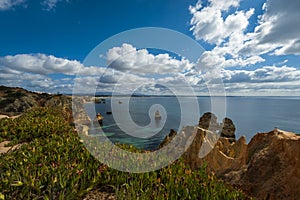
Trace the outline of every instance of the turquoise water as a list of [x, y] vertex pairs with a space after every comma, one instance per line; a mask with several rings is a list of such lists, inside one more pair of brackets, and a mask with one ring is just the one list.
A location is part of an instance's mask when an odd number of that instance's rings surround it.
[[[116, 122], [113, 115], [121, 115], [125, 110], [125, 104], [117, 104], [118, 108], [114, 114], [106, 114], [107, 111], [112, 111], [111, 104], [111, 100], [107, 99], [105, 104], [101, 104], [87, 103], [85, 106], [88, 113], [92, 116], [94, 107], [96, 112], [100, 112], [104, 117], [102, 130], [105, 134], [112, 142], [116, 142], [133, 144], [141, 148], [148, 149], [155, 149], [172, 128], [177, 131], [180, 129], [180, 122], [182, 121], [183, 125], [190, 125], [197, 124], [200, 116], [206, 112], [211, 111], [211, 97], [197, 97], [200, 113], [196, 113], [196, 109], [188, 105], [191, 99], [187, 97], [180, 100], [184, 102], [181, 108], [177, 97], [132, 97], [129, 102], [129, 110], [130, 116], [133, 121], [140, 128], [135, 130], [131, 130], [132, 134], [138, 135], [158, 133], [153, 136], [148, 138], [141, 138], [127, 135], [119, 127], [132, 127], [132, 124], [126, 121]], [[238, 139], [242, 135], [246, 136], [248, 142], [258, 132], [265, 132], [270, 131], [277, 127], [284, 130], [293, 132], [300, 133], [300, 97], [226, 97], [226, 116], [232, 119], [236, 127], [236, 135]], [[163, 123], [164, 119], [156, 121], [151, 124], [151, 113], [149, 116], [149, 110], [151, 106], [157, 104], [162, 105], [166, 112], [165, 123]], [[223, 115], [217, 112], [218, 120], [222, 121]], [[182, 119], [182, 112], [190, 114]], [[91, 130], [92, 134], [97, 134], [98, 130]], [[220, 102], [224, 99], [225, 98], [220, 98]], [[147, 127], [150, 123], [151, 125]]]

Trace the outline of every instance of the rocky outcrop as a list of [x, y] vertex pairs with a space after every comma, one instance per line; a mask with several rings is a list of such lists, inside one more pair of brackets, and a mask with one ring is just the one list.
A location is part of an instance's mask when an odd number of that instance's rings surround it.
[[101, 126], [103, 125], [103, 121], [104, 117], [99, 113], [98, 112], [93, 121], [94, 125], [95, 123], [99, 123], [100, 127]]
[[32, 108], [39, 107], [52, 107], [62, 109], [65, 115], [66, 119], [70, 121], [72, 108], [71, 103], [71, 98], [63, 95], [42, 93], [31, 92], [21, 88], [8, 87], [4, 86], [0, 86], [0, 114], [11, 116], [19, 115]]
[[171, 129], [170, 132], [164, 139], [160, 144], [158, 148], [160, 149], [161, 148], [165, 146], [170, 143], [173, 138], [177, 135], [177, 132], [173, 129]]
[[200, 168], [204, 163], [208, 163], [208, 170], [213, 172], [219, 176], [231, 170], [237, 170], [246, 164], [247, 154], [246, 155], [247, 149], [246, 138], [242, 137], [237, 141], [233, 143], [227, 138], [220, 138], [214, 133], [203, 128], [199, 128], [195, 137], [192, 143], [184, 154], [183, 158], [188, 165], [193, 169]]
[[87, 113], [85, 107], [84, 109], [83, 105], [85, 101], [83, 98], [77, 97], [73, 97], [72, 102], [73, 100], [73, 107], [72, 105], [73, 111], [73, 119], [75, 124], [78, 125], [85, 125], [90, 126], [92, 122], [91, 119]]
[[220, 134], [221, 137], [229, 138], [231, 142], [234, 142], [236, 138], [235, 135], [235, 131], [236, 129], [234, 124], [232, 120], [226, 117], [225, 119], [224, 117], [222, 124], [221, 123], [222, 130]]
[[205, 113], [200, 117], [199, 124], [198, 124], [200, 128], [201, 128], [215, 132], [220, 129], [220, 124], [218, 123], [216, 115], [210, 112], [206, 112], [208, 113]]
[[[300, 185], [300, 137], [293, 133], [291, 133], [277, 129], [267, 133], [259, 133], [252, 138], [248, 146], [246, 165], [242, 169], [230, 172], [224, 175], [224, 179], [239, 187], [249, 194], [258, 199], [300, 199], [300, 191], [298, 186]], [[238, 179], [236, 176], [238, 173]]]
[[[248, 145], [246, 143], [246, 138], [242, 137], [237, 140], [233, 139], [235, 128], [231, 120], [225, 118], [223, 121], [223, 127], [221, 133], [222, 137], [215, 132], [207, 129], [209, 127], [217, 127], [217, 121], [215, 115], [207, 113], [199, 120], [199, 126], [193, 128], [189, 127], [191, 134], [181, 134], [186, 131], [182, 131], [178, 134], [182, 137], [179, 141], [190, 141], [185, 144], [185, 152], [182, 156], [185, 162], [194, 170], [200, 168], [205, 162], [208, 171], [213, 172], [219, 177], [239, 188], [249, 195], [257, 199], [266, 199], [270, 200], [281, 199], [287, 199], [289, 200], [300, 199], [300, 191], [298, 187], [300, 184], [300, 136], [292, 133], [276, 129], [267, 133], [259, 133], [254, 136]], [[164, 141], [164, 145], [169, 144], [174, 136], [169, 134]], [[210, 118], [211, 122], [207, 123]], [[218, 130], [213, 128], [212, 130]], [[177, 145], [182, 147], [183, 145]]]
[[229, 139], [230, 142], [234, 142], [236, 138], [235, 135], [235, 131], [236, 129], [234, 124], [232, 120], [226, 117], [223, 119], [222, 123], [219, 123], [217, 119], [216, 115], [210, 112], [207, 112], [202, 115], [199, 121], [198, 127], [208, 130], [214, 133], [220, 134], [220, 137], [230, 138]]
[[[219, 177], [231, 183], [257, 199], [300, 199], [300, 191], [297, 186], [300, 185], [300, 137], [295, 134], [276, 129], [268, 133], [260, 133], [254, 136], [248, 146], [246, 143], [246, 138], [242, 137], [238, 140], [234, 142], [230, 142], [228, 138], [224, 138], [220, 137], [216, 142], [214, 147], [207, 147], [207, 144], [214, 144], [213, 140], [206, 138], [208, 134], [212, 135], [212, 133], [205, 129], [199, 128], [195, 137], [192, 143], [184, 154], [183, 157], [185, 161], [192, 169], [196, 169], [206, 163], [208, 171], [213, 171]], [[207, 155], [200, 157], [205, 145], [204, 151], [210, 151]]]

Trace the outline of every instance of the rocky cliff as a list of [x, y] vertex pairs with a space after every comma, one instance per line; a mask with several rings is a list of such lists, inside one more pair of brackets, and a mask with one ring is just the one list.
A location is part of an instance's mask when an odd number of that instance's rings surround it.
[[[91, 124], [91, 120], [83, 106], [87, 99], [91, 99], [91, 97], [86, 97], [78, 96], [72, 97], [59, 94], [52, 94], [31, 92], [21, 88], [8, 87], [4, 86], [0, 86], [0, 119], [3, 118], [11, 117], [13, 118], [21, 114], [30, 109], [38, 107], [50, 107], [60, 109], [62, 110], [65, 118], [68, 122], [77, 124], [82, 129], [85, 134], [87, 134], [88, 127], [87, 126]], [[72, 105], [72, 100], [73, 102], [73, 108]]]
[[296, 135], [296, 134], [276, 129], [267, 133], [258, 133], [253, 137], [247, 147], [247, 157], [246, 164], [239, 169], [223, 175], [224, 179], [239, 187], [245, 191], [258, 199], [300, 199], [300, 192], [299, 188], [300, 182], [300, 136]]
[[[300, 136], [277, 129], [267, 133], [258, 133], [252, 138], [249, 144], [246, 144], [246, 137], [235, 140], [234, 132], [235, 128], [232, 121], [226, 117], [223, 121], [222, 131], [218, 131], [220, 127], [215, 116], [209, 112], [200, 118], [199, 125], [193, 129], [195, 133], [187, 135], [180, 132], [181, 137], [189, 137], [194, 136], [194, 139], [190, 142], [183, 155], [185, 161], [192, 169], [196, 169], [205, 163], [208, 171], [213, 172], [219, 177], [244, 191], [251, 196], [257, 199], [300, 199], [300, 191], [298, 186], [300, 185]], [[166, 138], [160, 147], [167, 145], [177, 133], [171, 132]], [[209, 123], [212, 128], [207, 130]], [[189, 139], [184, 140], [189, 142]], [[210, 119], [213, 121], [208, 122]]]
[[71, 102], [71, 98], [63, 95], [31, 92], [21, 88], [8, 87], [4, 86], [0, 86], [0, 115], [15, 116], [21, 114], [28, 110], [32, 108], [39, 107], [52, 107], [56, 108], [63, 109], [64, 113], [67, 115], [66, 118], [71, 118], [71, 113], [72, 107]]

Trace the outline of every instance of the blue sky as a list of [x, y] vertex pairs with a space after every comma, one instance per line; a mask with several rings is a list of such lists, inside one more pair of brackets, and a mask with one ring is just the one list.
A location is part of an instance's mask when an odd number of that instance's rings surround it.
[[[75, 79], [83, 88], [89, 88], [89, 82], [97, 80], [102, 76], [98, 92], [107, 92], [112, 91], [122, 77], [127, 73], [128, 84], [133, 83], [139, 87], [140, 92], [149, 93], [164, 94], [163, 87], [157, 87], [156, 82], [166, 86], [179, 87], [183, 84], [178, 80], [183, 77], [198, 95], [207, 95], [207, 83], [216, 78], [222, 80], [227, 95], [300, 95], [300, 30], [299, 26], [300, 18], [300, 4], [298, 0], [291, 0], [287, 2], [280, 0], [230, 0], [226, 1], [214, 0], [163, 0], [134, 0], [128, 1], [116, 0], [108, 1], [86, 0], [0, 0], [0, 85], [23, 87], [31, 91], [72, 93]], [[186, 57], [174, 56], [167, 51], [147, 49], [125, 41], [98, 54], [105, 61], [102, 67], [90, 64], [86, 65], [85, 59], [98, 44], [121, 32], [141, 27], [159, 27], [174, 30], [184, 34], [203, 47], [202, 55], [196, 60], [190, 60]], [[78, 73], [82, 73], [80, 77], [75, 78]], [[217, 82], [213, 87], [219, 87]], [[185, 41], [173, 41], [179, 43]]]

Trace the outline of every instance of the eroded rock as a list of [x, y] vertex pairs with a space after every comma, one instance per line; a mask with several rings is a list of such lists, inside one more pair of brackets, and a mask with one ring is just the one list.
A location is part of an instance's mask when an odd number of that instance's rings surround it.
[[247, 162], [246, 169], [238, 171], [241, 175], [239, 179], [234, 178], [233, 174], [227, 174], [227, 179], [233, 184], [238, 186], [249, 194], [258, 199], [268, 199], [272, 200], [279, 199], [300, 199], [300, 191], [298, 186], [300, 183], [300, 137], [295, 134], [277, 129], [267, 133], [259, 133], [253, 137], [248, 146]]
[[220, 124], [218, 123], [216, 115], [210, 112], [207, 112], [205, 113], [200, 117], [199, 124], [198, 124], [200, 128], [201, 128], [215, 132], [215, 131], [219, 130], [220, 126]]
[[[266, 199], [270, 200], [281, 199], [287, 199], [289, 200], [300, 199], [300, 191], [298, 185], [300, 185], [300, 136], [295, 134], [277, 129], [267, 133], [259, 133], [255, 135], [247, 146], [245, 136], [235, 141], [235, 127], [231, 119], [225, 118], [223, 121], [223, 127], [221, 133], [223, 137], [219, 137], [215, 128], [207, 130], [208, 127], [218, 127], [217, 117], [211, 113], [205, 113], [200, 119], [198, 127], [188, 127], [189, 131], [184, 128], [182, 132], [194, 133], [192, 134], [181, 134], [176, 141], [185, 141], [185, 153], [182, 156], [185, 162], [193, 169], [199, 169], [205, 162], [207, 165], [207, 170], [213, 172], [219, 177], [242, 189], [247, 194], [257, 199]], [[172, 142], [172, 137], [168, 136], [168, 143]], [[184, 145], [178, 145], [181, 147]]]
[[225, 119], [224, 117], [222, 124], [221, 123], [222, 130], [220, 134], [221, 137], [229, 138], [231, 142], [234, 142], [236, 138], [235, 134], [235, 130], [236, 130], [235, 126], [232, 120], [226, 117]]
[[192, 169], [196, 169], [201, 167], [204, 163], [208, 163], [208, 170], [212, 171], [218, 175], [221, 175], [225, 172], [232, 170], [237, 170], [241, 168], [246, 163], [247, 153], [247, 146], [245, 137], [240, 138], [237, 142], [231, 143], [228, 138], [219, 138], [218, 135], [210, 131], [200, 128], [199, 128], [195, 137], [195, 138], [190, 146], [184, 154], [183, 157], [185, 161]]
[[160, 149], [161, 148], [165, 146], [170, 143], [173, 138], [177, 135], [177, 132], [173, 129], [171, 129], [170, 132], [164, 139], [160, 144], [158, 148]]

